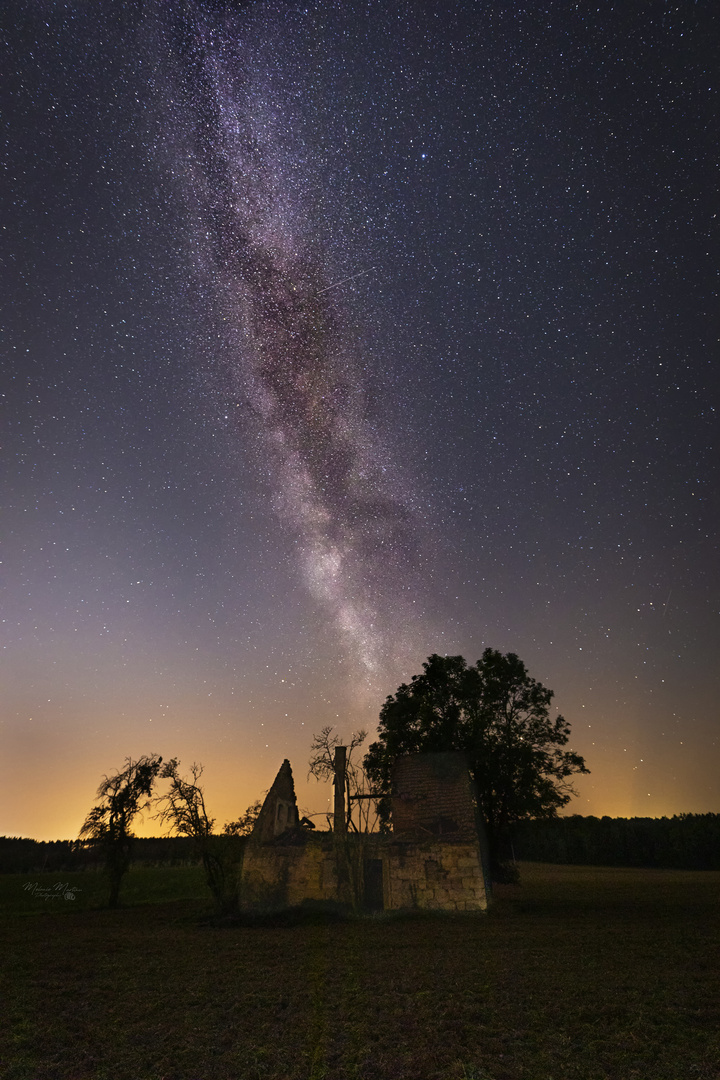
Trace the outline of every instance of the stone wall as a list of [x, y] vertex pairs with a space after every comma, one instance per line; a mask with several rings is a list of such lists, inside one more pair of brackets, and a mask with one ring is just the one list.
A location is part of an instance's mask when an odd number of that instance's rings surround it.
[[390, 844], [386, 857], [387, 871], [385, 875], [385, 909], [419, 908], [428, 910], [469, 911], [487, 910], [488, 903], [480, 851], [478, 843], [451, 843], [401, 844]]
[[303, 846], [287, 846], [267, 844], [248, 844], [245, 851], [242, 875], [242, 893], [244, 906], [252, 908], [278, 908], [297, 905], [306, 900], [319, 901], [338, 901], [338, 885], [337, 862], [332, 844], [311, 841]]
[[476, 842], [454, 843], [440, 842], [412, 843], [377, 837], [334, 843], [332, 837], [312, 837], [302, 846], [275, 844], [247, 844], [243, 869], [243, 905], [249, 908], [279, 908], [296, 905], [306, 901], [352, 903], [353, 884], [360, 899], [364, 896], [363, 869], [372, 860], [382, 862], [382, 906], [383, 910], [416, 909], [455, 911], [481, 911], [487, 908], [487, 898], [479, 846]]
[[259, 842], [268, 842], [281, 835], [287, 830], [295, 827], [299, 821], [292, 771], [289, 761], [285, 758], [265, 799], [253, 829], [253, 839]]

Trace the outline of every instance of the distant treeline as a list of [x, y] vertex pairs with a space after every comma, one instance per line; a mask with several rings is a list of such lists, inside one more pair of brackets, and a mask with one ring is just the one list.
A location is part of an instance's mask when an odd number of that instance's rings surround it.
[[[103, 856], [96, 846], [83, 841], [65, 840], [41, 842], [26, 838], [12, 837], [0, 837], [0, 873], [30, 873], [93, 870], [102, 868], [104, 861]], [[144, 865], [161, 866], [189, 865], [198, 862], [198, 857], [191, 839], [186, 837], [166, 837], [162, 838], [136, 838], [133, 843], [132, 856], [133, 863]]]
[[720, 870], [720, 814], [683, 814], [667, 818], [619, 818], [584, 816], [577, 815], [552, 819], [526, 821], [516, 825], [513, 832], [512, 851], [508, 853], [518, 860], [565, 864], [709, 870]]
[[[720, 814], [683, 814], [669, 818], [602, 818], [578, 815], [521, 822], [513, 829], [512, 848], [506, 854], [518, 860], [564, 864], [720, 870]], [[73, 840], [41, 842], [25, 838], [0, 837], [0, 873], [34, 873], [101, 869], [104, 857], [96, 846], [84, 841]], [[134, 864], [154, 866], [192, 865], [199, 860], [192, 841], [188, 837], [135, 838], [131, 857]]]

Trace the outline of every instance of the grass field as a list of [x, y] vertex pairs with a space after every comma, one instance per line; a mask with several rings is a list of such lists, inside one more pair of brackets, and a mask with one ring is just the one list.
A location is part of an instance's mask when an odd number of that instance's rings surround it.
[[[0, 878], [2, 1001], [0, 1005], [0, 1075], [5, 1080], [396, 1080], [716, 1080], [720, 1077], [720, 873], [601, 869], [524, 864], [521, 886], [503, 888], [489, 916], [395, 917], [283, 928], [217, 928], [201, 918], [208, 907], [197, 868], [134, 870], [128, 878], [121, 910], [99, 910], [101, 877], [91, 874]], [[57, 884], [61, 898], [47, 898], [41, 889]], [[63, 898], [76, 887], [75, 900]]]

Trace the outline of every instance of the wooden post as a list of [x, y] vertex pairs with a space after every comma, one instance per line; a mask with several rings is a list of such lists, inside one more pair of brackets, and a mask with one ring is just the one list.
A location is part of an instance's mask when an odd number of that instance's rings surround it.
[[347, 831], [347, 823], [345, 801], [346, 775], [346, 746], [336, 746], [334, 753], [334, 833], [344, 835]]

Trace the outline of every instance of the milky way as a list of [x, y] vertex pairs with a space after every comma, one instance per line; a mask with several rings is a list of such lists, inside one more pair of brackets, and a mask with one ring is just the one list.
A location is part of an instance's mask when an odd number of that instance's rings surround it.
[[62, 0], [5, 0], [2, 112], [4, 125], [2, 406], [5, 468], [0, 479], [3, 545], [0, 753], [7, 764], [0, 831], [50, 838], [77, 833], [100, 777], [131, 755], [155, 751], [204, 763], [218, 820], [236, 818], [271, 782], [285, 756], [301, 774], [313, 730], [373, 725], [385, 695], [418, 672], [430, 652], [461, 654], [472, 664], [486, 647], [517, 653], [555, 698], [592, 773], [579, 782], [578, 812], [655, 815], [718, 809], [718, 489], [716, 37], [714, 7], [685, 0], [629, 5], [479, 3], [475, 0], [264, 2], [237, 0]]
[[295, 56], [291, 19], [265, 6], [256, 19], [209, 18], [200, 8], [171, 23], [161, 20], [162, 41], [174, 43], [163, 95], [171, 101], [164, 140], [167, 158], [192, 224], [194, 255], [204, 294], [213, 293], [223, 327], [226, 363], [235, 392], [251, 405], [259, 425], [276, 511], [300, 542], [299, 564], [305, 585], [341, 634], [352, 657], [367, 676], [377, 672], [381, 658], [396, 653], [402, 635], [395, 628], [392, 646], [387, 634], [386, 602], [392, 594], [395, 619], [398, 615], [397, 582], [416, 559], [412, 500], [377, 431], [367, 419], [362, 369], [343, 306], [343, 289], [373, 270], [336, 262], [318, 231], [319, 207], [327, 198], [317, 160], [303, 130], [298, 89], [288, 68]]

